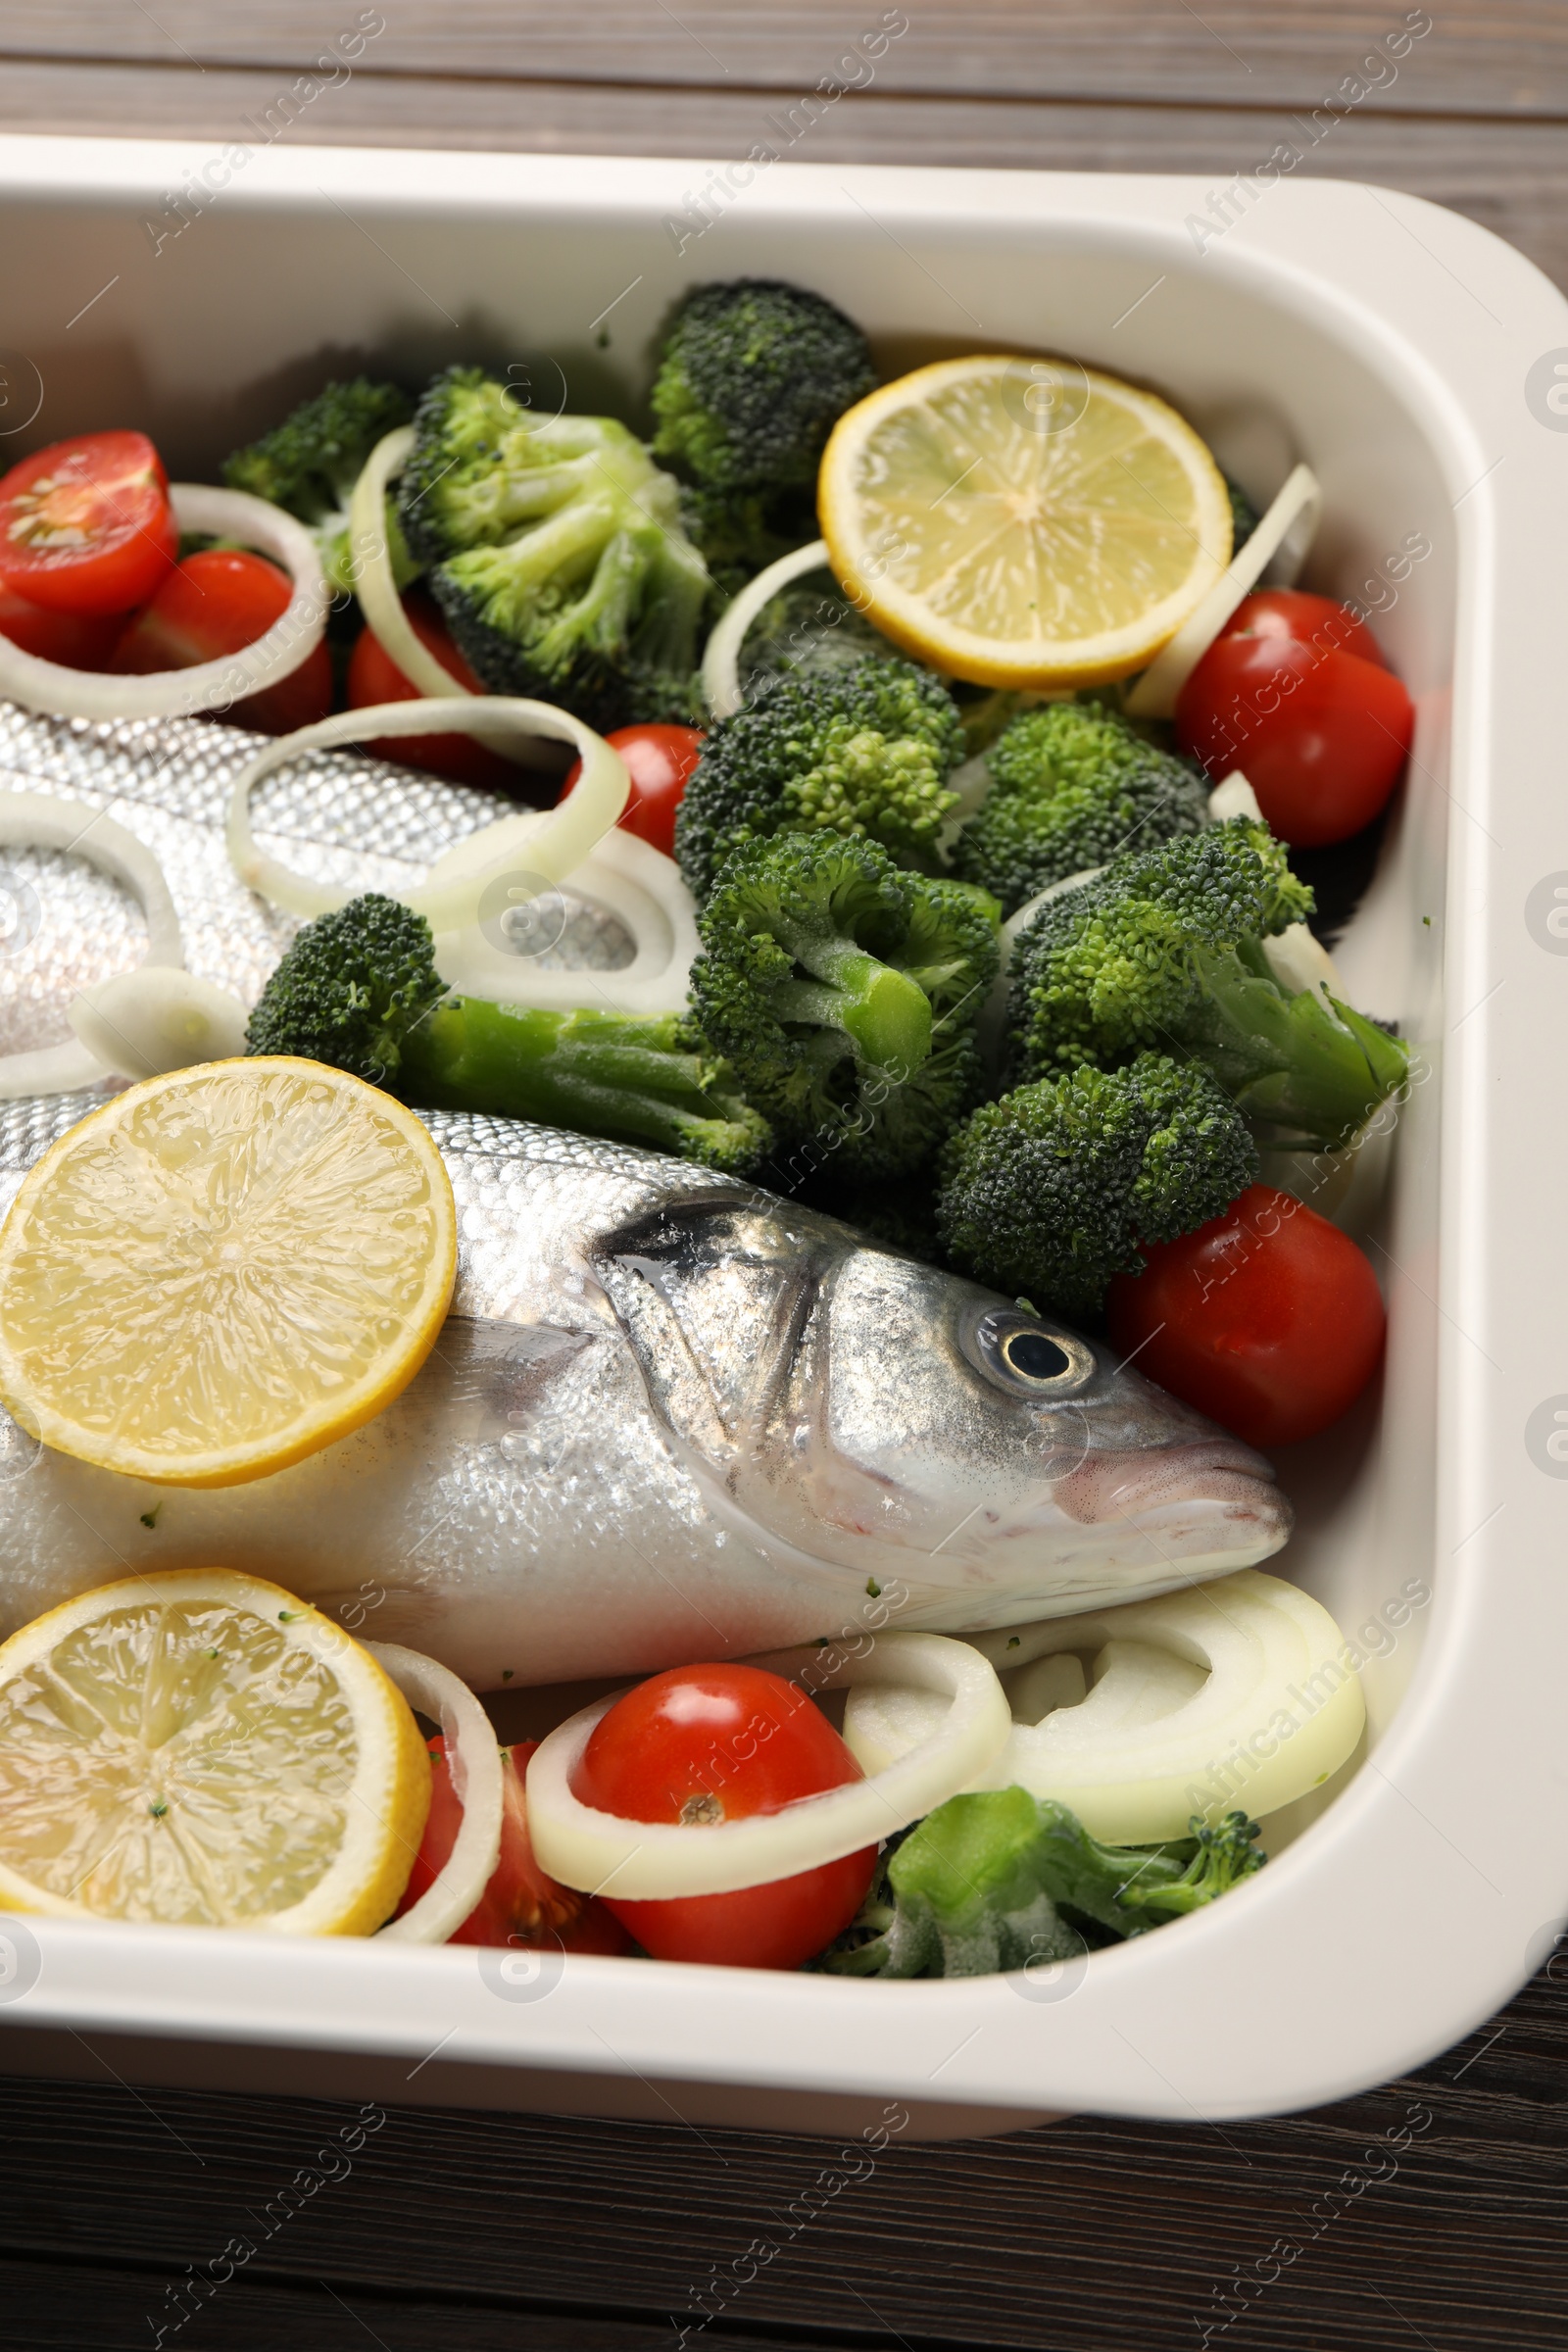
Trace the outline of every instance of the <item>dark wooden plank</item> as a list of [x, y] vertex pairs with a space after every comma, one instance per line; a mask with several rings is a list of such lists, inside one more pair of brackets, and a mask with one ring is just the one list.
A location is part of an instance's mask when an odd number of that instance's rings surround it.
[[984, 0], [970, 7], [884, 7], [884, 0], [796, 0], [784, 10], [738, 0], [595, 0], [591, 22], [540, 0], [469, 0], [461, 10], [432, 0], [362, 11], [358, 0], [254, 0], [245, 9], [218, 10], [207, 0], [162, 0], [152, 9], [116, 0], [7, 0], [0, 8], [0, 53], [294, 71], [309, 67], [333, 37], [382, 14], [386, 27], [364, 46], [357, 69], [371, 75], [397, 73], [807, 89], [836, 72], [861, 81], [865, 66], [840, 64], [877, 26], [907, 24], [869, 62], [883, 90], [1292, 107], [1317, 103], [1412, 22], [1431, 25], [1391, 71], [1374, 66], [1380, 108], [1528, 115], [1568, 113], [1568, 15], [1557, 0], [1517, 0], [1408, 12], [1400, 0], [1330, 0], [1330, 4], [1285, 9], [1266, 0], [1206, 0], [1200, 11], [1171, 0]]
[[764, 92], [356, 77], [290, 108], [281, 103], [290, 85], [268, 74], [25, 63], [0, 70], [0, 129], [260, 141], [272, 125], [291, 142], [732, 157], [767, 139], [792, 160], [1195, 172], [1216, 185], [1264, 161], [1285, 140], [1303, 154], [1299, 172], [1360, 179], [1413, 191], [1467, 214], [1525, 251], [1560, 284], [1568, 288], [1568, 127], [1549, 122], [1455, 123], [1358, 113], [1321, 125], [1316, 145], [1302, 122], [1286, 114], [885, 97], [873, 92], [847, 96], [789, 143], [779, 102]]
[[[624, 2124], [388, 2108], [343, 2169], [333, 2157], [356, 2113], [328, 2105], [96, 2084], [7, 2083], [0, 2152], [0, 2247], [18, 2261], [150, 2266], [163, 2276], [235, 2259], [230, 2240], [252, 2244], [244, 2287], [329, 2285], [359, 2312], [364, 2295], [650, 2319], [717, 2316], [722, 2328], [919, 2345], [1072, 2347], [1072, 2352], [1177, 2352], [1207, 2339], [1232, 2352], [1408, 2352], [1413, 2341], [1450, 2352], [1560, 2352], [1568, 2291], [1568, 2240], [1559, 2225], [1568, 2173], [1568, 2000], [1544, 1976], [1495, 2023], [1416, 2078], [1309, 2115], [1246, 2124], [1147, 2127], [1086, 2118], [992, 2141], [845, 2155], [833, 2142]], [[312, 2171], [334, 2174], [290, 2212], [281, 2191]], [[1195, 2036], [1225, 2032], [1222, 1986], [1209, 2014], [1192, 2021]], [[385, 2343], [446, 2341], [444, 2332], [391, 2334], [365, 2309]], [[70, 2290], [84, 2310], [97, 2290], [84, 2278]]]

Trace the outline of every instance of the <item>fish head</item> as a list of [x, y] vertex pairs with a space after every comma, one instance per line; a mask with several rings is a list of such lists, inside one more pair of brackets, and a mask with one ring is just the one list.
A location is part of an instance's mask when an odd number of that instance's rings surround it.
[[897, 1584], [909, 1596], [900, 1619], [970, 1631], [1141, 1597], [1257, 1563], [1287, 1542], [1293, 1513], [1264, 1458], [1082, 1334], [969, 1282], [866, 1242], [836, 1222], [756, 1195], [750, 1207], [708, 1200], [652, 1220], [615, 1254], [619, 1311], [671, 1430], [757, 1528], [804, 1557], [854, 1573], [862, 1586]]

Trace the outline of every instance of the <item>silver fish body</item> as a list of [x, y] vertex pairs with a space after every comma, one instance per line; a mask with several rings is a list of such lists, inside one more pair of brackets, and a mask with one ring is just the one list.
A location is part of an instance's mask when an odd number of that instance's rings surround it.
[[[462, 1255], [454, 1309], [433, 1354], [405, 1395], [372, 1423], [301, 1464], [244, 1486], [211, 1493], [151, 1486], [39, 1447], [11, 1424], [0, 1463], [0, 1617], [7, 1632], [75, 1592], [143, 1568], [221, 1563], [269, 1575], [356, 1629], [427, 1650], [482, 1689], [632, 1672], [821, 1638], [887, 1622], [965, 1632], [1136, 1598], [1265, 1558], [1287, 1540], [1290, 1510], [1260, 1458], [1086, 1341], [782, 1200], [672, 1160], [520, 1123], [432, 1114], [459, 1206]], [[10, 1201], [24, 1166], [89, 1103], [67, 1097], [0, 1111], [0, 1207]]]
[[[514, 1122], [432, 1113], [460, 1211], [460, 1271], [453, 1311], [434, 1352], [408, 1392], [371, 1424], [312, 1458], [252, 1485], [210, 1493], [145, 1486], [40, 1448], [0, 1414], [0, 1633], [78, 1591], [148, 1567], [225, 1563], [269, 1575], [363, 1633], [427, 1650], [482, 1689], [622, 1674], [896, 1624], [974, 1631], [1149, 1595], [1264, 1559], [1288, 1540], [1291, 1511], [1262, 1459], [1085, 1340], [775, 1197], [668, 1158]], [[0, 784], [100, 808], [162, 855], [193, 970], [251, 1001], [294, 927], [238, 885], [221, 851], [226, 786], [256, 739], [191, 720], [96, 726], [31, 717], [0, 704]], [[350, 886], [398, 888], [506, 804], [353, 755], [303, 762], [259, 793], [258, 838], [301, 870]], [[135, 960], [136, 910], [74, 858], [12, 855], [13, 890], [24, 918], [13, 934], [0, 1048], [45, 1043], [74, 989]], [[91, 1094], [0, 1103], [0, 1212], [46, 1145], [100, 1098]], [[609, 1003], [622, 947], [569, 903], [557, 959], [595, 962]]]

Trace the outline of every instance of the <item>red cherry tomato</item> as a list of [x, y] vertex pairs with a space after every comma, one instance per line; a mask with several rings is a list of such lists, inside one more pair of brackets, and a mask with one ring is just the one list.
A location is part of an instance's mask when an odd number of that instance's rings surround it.
[[91, 615], [66, 612], [38, 606], [0, 584], [0, 634], [29, 655], [68, 667], [100, 671], [108, 666], [124, 622], [122, 615]]
[[1148, 1249], [1146, 1272], [1113, 1279], [1106, 1307], [1111, 1342], [1151, 1378], [1256, 1446], [1269, 1447], [1297, 1443], [1330, 1426], [1351, 1406], [1377, 1368], [1385, 1339], [1385, 1309], [1369, 1261], [1348, 1238], [1312, 1209], [1266, 1186], [1253, 1185], [1221, 1215], [1183, 1239]]
[[[519, 769], [477, 739], [460, 733], [367, 740], [367, 752], [465, 783], [518, 795]], [[368, 626], [356, 641], [350, 660], [347, 682], [348, 708], [355, 709], [385, 703], [419, 699], [420, 691], [396, 665]], [[405, 612], [419, 641], [472, 693], [482, 693], [480, 682], [459, 653], [432, 599], [416, 590], [404, 598]]]
[[1275, 589], [1255, 592], [1243, 600], [1220, 632], [1220, 636], [1268, 636], [1286, 638], [1323, 650], [1340, 649], [1386, 669], [1388, 665], [1371, 629], [1347, 607], [1330, 598], [1303, 591]]
[[[523, 1775], [537, 1742], [522, 1742], [502, 1750], [503, 1809], [500, 1858], [477, 1905], [449, 1939], [453, 1943], [545, 1947], [612, 1954], [628, 1951], [631, 1938], [598, 1899], [555, 1883], [536, 1864], [526, 1824]], [[427, 1742], [432, 1760], [431, 1805], [420, 1846], [397, 1915], [409, 1910], [428, 1888], [450, 1858], [463, 1818], [463, 1807], [453, 1785], [444, 1738], [438, 1736]]]
[[1273, 592], [1244, 600], [1229, 625], [1193, 669], [1176, 703], [1175, 723], [1180, 748], [1197, 756], [1216, 781], [1238, 766], [1247, 774], [1272, 831], [1292, 847], [1314, 848], [1347, 839], [1370, 823], [1388, 801], [1408, 756], [1414, 725], [1414, 708], [1401, 682], [1361, 649], [1371, 633], [1331, 600]]
[[[620, 1697], [596, 1727], [573, 1777], [573, 1792], [584, 1802], [626, 1819], [671, 1823], [735, 1819], [776, 1811], [793, 1800], [861, 1778], [860, 1769], [839, 1736], [806, 1693], [777, 1675], [743, 1665], [707, 1665], [667, 1671]], [[790, 1878], [726, 1894], [659, 1901], [608, 1901], [608, 1906], [654, 1957], [754, 1967], [794, 1968], [823, 1949], [854, 1917], [870, 1883], [875, 1846]]]
[[162, 463], [147, 436], [135, 431], [106, 431], [58, 442], [22, 461], [0, 479], [0, 581], [36, 605], [81, 614], [125, 613], [149, 596], [175, 560], [178, 538]]
[[[211, 550], [194, 553], [175, 565], [119, 641], [110, 666], [116, 672], [136, 674], [192, 666], [237, 653], [265, 634], [283, 615], [293, 591], [287, 575], [268, 559], [245, 551]], [[333, 705], [330, 656], [320, 643], [291, 674], [212, 715], [265, 732], [281, 735], [324, 717]]]
[[[618, 752], [631, 774], [631, 791], [618, 824], [668, 856], [672, 856], [675, 818], [687, 783], [699, 760], [706, 737], [698, 730], [678, 724], [641, 723], [614, 730], [605, 740]], [[581, 761], [572, 763], [563, 788], [563, 797], [572, 789], [581, 771]]]

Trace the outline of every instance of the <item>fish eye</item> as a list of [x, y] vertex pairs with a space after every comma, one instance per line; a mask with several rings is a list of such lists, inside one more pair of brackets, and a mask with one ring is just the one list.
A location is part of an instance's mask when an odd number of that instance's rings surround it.
[[1093, 1353], [1070, 1334], [1054, 1334], [1019, 1310], [994, 1309], [982, 1314], [965, 1335], [964, 1351], [977, 1370], [1012, 1396], [1046, 1398], [1080, 1389], [1094, 1370]]

